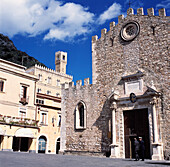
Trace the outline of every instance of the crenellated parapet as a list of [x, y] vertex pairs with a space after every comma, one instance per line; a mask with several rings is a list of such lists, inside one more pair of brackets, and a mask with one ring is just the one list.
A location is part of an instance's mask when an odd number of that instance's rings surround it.
[[[137, 15], [134, 14], [134, 10], [131, 8], [130, 7], [127, 11], [127, 17], [125, 17], [123, 16], [125, 15], [119, 15], [118, 18], [118, 24], [122, 23], [128, 16], [129, 17], [134, 16], [148, 16], [150, 17], [155, 16], [154, 11], [154, 9], [152, 8], [147, 9], [147, 15], [144, 15], [144, 11], [143, 8], [138, 8], [137, 11]], [[110, 25], [110, 29], [107, 33], [107, 29], [105, 28], [101, 30], [101, 38], [100, 37], [99, 39], [103, 40], [109, 31], [113, 31], [113, 27], [118, 26], [114, 24], [116, 23], [115, 22], [111, 22]], [[161, 8], [160, 10], [159, 8], [159, 16], [156, 17], [165, 17], [166, 15], [166, 13], [165, 8]], [[92, 43], [95, 43], [97, 40], [98, 42], [98, 37], [97, 35], [96, 35], [94, 36], [92, 36]]]
[[90, 85], [90, 80], [91, 79], [88, 78], [84, 79], [84, 85], [82, 84], [82, 80], [78, 80], [76, 81], [76, 85], [74, 85], [74, 82], [71, 82], [62, 84], [62, 89], [75, 88], [79, 88], [79, 89], [86, 86], [92, 85], [91, 83]]
[[58, 72], [52, 69], [42, 66], [36, 64], [35, 67], [35, 68], [46, 71], [47, 72], [48, 72], [59, 75], [60, 76], [66, 77], [71, 79], [74, 77], [63, 73]]

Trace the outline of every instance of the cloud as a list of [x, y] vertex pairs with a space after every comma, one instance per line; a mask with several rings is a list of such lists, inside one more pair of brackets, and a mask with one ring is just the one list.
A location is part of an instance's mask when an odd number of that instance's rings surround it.
[[163, 1], [162, 1], [158, 4], [156, 5], [156, 9], [164, 8], [169, 9], [170, 9], [170, 0], [165, 0]]
[[1, 0], [0, 4], [1, 8], [0, 13], [0, 32], [9, 36], [12, 37], [17, 34], [22, 34], [31, 36], [35, 36], [44, 32], [46, 32], [44, 39], [50, 39], [54, 38], [60, 40], [65, 40], [65, 38], [72, 38], [77, 35], [82, 35], [88, 33], [91, 29], [91, 24], [94, 20], [93, 21], [94, 14], [89, 12], [87, 8], [85, 8], [80, 5], [72, 3], [68, 3], [64, 4], [58, 1], [52, 0], [13, 0]]
[[[89, 32], [91, 32], [98, 23], [103, 24], [107, 20], [111, 19], [118, 16], [120, 12], [121, 8], [120, 4], [115, 3], [111, 6], [97, 18], [97, 17], [94, 13], [90, 12], [88, 8], [78, 4], [72, 3], [64, 3], [60, 1], [54, 0], [0, 0], [0, 32], [10, 37], [20, 34], [25, 35], [29, 37], [33, 37], [39, 35], [44, 35], [44, 40], [49, 40], [53, 39], [56, 40], [69, 41], [74, 39], [77, 37], [81, 37], [83, 40]], [[94, 21], [97, 20], [98, 22]]]
[[94, 14], [87, 12], [87, 9], [82, 7], [82, 6], [72, 3], [68, 3], [64, 5], [59, 12], [62, 17], [58, 20], [59, 22], [55, 24], [60, 25], [58, 26], [53, 27], [55, 28], [50, 29], [49, 33], [46, 35], [44, 39], [49, 39], [53, 38], [60, 39], [73, 38], [76, 36], [89, 33], [91, 30], [91, 24], [94, 23]]
[[113, 3], [110, 7], [99, 16], [98, 21], [99, 24], [103, 24], [108, 20], [112, 19], [118, 16], [119, 14], [120, 16], [121, 10], [121, 5], [116, 3]]

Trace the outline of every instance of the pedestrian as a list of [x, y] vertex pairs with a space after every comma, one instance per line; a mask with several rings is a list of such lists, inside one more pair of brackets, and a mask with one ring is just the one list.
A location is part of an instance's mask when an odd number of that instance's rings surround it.
[[138, 161], [139, 159], [139, 153], [140, 145], [138, 140], [136, 139], [138, 138], [134, 138], [134, 142], [135, 150], [135, 161]]
[[139, 137], [140, 149], [140, 156], [142, 157], [139, 157], [143, 160], [141, 161], [144, 161], [144, 153], [145, 149], [144, 142], [142, 139], [142, 137]]

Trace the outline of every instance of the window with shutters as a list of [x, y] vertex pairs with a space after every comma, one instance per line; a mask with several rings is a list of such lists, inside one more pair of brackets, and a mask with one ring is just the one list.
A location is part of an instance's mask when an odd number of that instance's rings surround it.
[[19, 117], [22, 119], [26, 118], [26, 108], [24, 108], [20, 107], [19, 110]]
[[28, 92], [28, 86], [24, 85], [21, 85], [20, 99], [20, 103], [25, 104], [23, 105], [28, 104], [28, 94], [27, 96]]
[[40, 124], [43, 125], [48, 125], [48, 111], [41, 111], [40, 114]]

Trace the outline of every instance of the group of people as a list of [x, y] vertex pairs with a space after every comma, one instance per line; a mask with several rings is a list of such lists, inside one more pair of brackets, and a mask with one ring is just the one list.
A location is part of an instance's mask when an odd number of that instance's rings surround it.
[[139, 137], [139, 141], [138, 142], [137, 138], [134, 138], [135, 153], [135, 161], [139, 161], [137, 160], [142, 159], [143, 162], [144, 160], [144, 153], [145, 149], [144, 142], [142, 139], [142, 137]]

